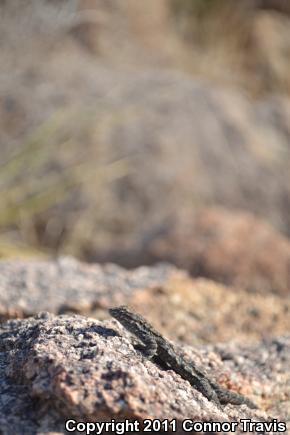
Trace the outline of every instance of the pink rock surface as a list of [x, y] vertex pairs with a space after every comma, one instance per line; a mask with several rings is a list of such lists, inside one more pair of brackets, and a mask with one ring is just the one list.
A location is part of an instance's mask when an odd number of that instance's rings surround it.
[[0, 327], [1, 354], [0, 403], [0, 423], [3, 434], [37, 434], [58, 431], [63, 434], [65, 418], [74, 418], [78, 421], [97, 421], [114, 418], [119, 420], [126, 418], [141, 420], [145, 418], [174, 418], [179, 422], [186, 418], [197, 420], [232, 421], [241, 418], [251, 418], [257, 420], [273, 417], [285, 419], [289, 416], [289, 394], [290, 378], [289, 374], [290, 348], [289, 338], [282, 338], [246, 347], [231, 345], [214, 346], [206, 348], [179, 348], [186, 358], [191, 358], [205, 370], [211, 377], [225, 386], [247, 395], [259, 405], [260, 410], [251, 410], [244, 405], [239, 407], [228, 405], [220, 410], [172, 370], [164, 371], [141, 355], [132, 345], [127, 332], [114, 320], [102, 322], [76, 315], [72, 316], [64, 315], [58, 316], [42, 313], [34, 318], [8, 321]]

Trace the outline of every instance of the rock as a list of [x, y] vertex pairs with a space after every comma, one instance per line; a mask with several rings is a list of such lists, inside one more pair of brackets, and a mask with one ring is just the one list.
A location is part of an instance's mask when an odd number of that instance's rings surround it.
[[141, 287], [149, 288], [161, 285], [168, 280], [171, 274], [177, 273], [177, 269], [165, 264], [150, 268], [146, 267], [140, 267], [131, 272], [112, 264], [104, 265], [88, 265], [68, 257], [53, 261], [0, 261], [1, 278], [0, 289], [0, 319], [4, 320], [13, 317], [25, 317], [45, 310], [55, 313], [69, 312], [89, 313], [98, 308], [105, 308], [122, 303], [126, 303], [131, 296], [134, 289]]
[[180, 219], [167, 229], [165, 234], [158, 235], [150, 241], [147, 247], [152, 262], [162, 259], [173, 263], [190, 271], [194, 275], [201, 275], [229, 285], [244, 288], [252, 292], [265, 293], [270, 292], [286, 296], [290, 296], [290, 243], [288, 239], [275, 230], [267, 223], [248, 213], [242, 212], [232, 212], [225, 209], [212, 207], [204, 209], [194, 215], [187, 214], [184, 218]]
[[290, 329], [290, 302], [287, 296], [283, 297], [273, 294], [250, 294], [246, 291], [235, 287], [228, 287], [206, 279], [192, 279], [186, 272], [165, 264], [149, 267], [142, 267], [132, 270], [127, 270], [114, 265], [85, 264], [71, 258], [63, 257], [56, 261], [0, 261], [0, 317], [2, 321], [11, 318], [33, 315], [45, 310], [57, 314], [73, 312], [103, 319], [107, 317], [107, 308], [118, 305], [128, 304], [134, 309], [142, 314], [170, 339], [190, 344], [198, 344], [233, 341], [244, 343], [254, 342], [265, 337], [282, 335]]
[[223, 421], [251, 418], [258, 421], [272, 417], [284, 420], [289, 416], [289, 387], [290, 339], [286, 337], [259, 343], [251, 346], [223, 345], [206, 348], [179, 348], [184, 355], [193, 359], [219, 383], [249, 396], [259, 405], [260, 410], [251, 410], [245, 406], [237, 407], [226, 405], [222, 411], [172, 371], [163, 371], [133, 348], [127, 332], [114, 320], [102, 322], [76, 315], [72, 316], [64, 315], [58, 316], [42, 313], [35, 317], [22, 320], [11, 320], [0, 326], [1, 372], [0, 421], [3, 435], [17, 434], [30, 435], [56, 431], [64, 433], [64, 419], [74, 418], [78, 421], [95, 421], [126, 418], [141, 420], [145, 418], [173, 418], [179, 421], [185, 419]]
[[184, 273], [174, 276], [161, 286], [150, 289], [136, 289], [132, 294], [129, 305], [146, 317], [165, 335], [175, 340], [192, 345], [197, 344], [233, 341], [246, 344], [260, 340], [267, 337], [279, 336], [288, 332], [290, 327], [290, 299], [270, 294], [250, 294], [246, 291], [236, 288], [227, 287], [206, 279], [192, 279]]

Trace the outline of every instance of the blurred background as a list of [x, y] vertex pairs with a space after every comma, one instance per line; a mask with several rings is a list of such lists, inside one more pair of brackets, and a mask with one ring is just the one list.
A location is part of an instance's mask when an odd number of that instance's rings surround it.
[[290, 31], [290, 4], [287, 0], [147, 0], [0, 0], [0, 254], [2, 258], [36, 256], [49, 257], [67, 253], [87, 262], [115, 262], [126, 267], [170, 261], [197, 276], [207, 276], [228, 284], [237, 284], [253, 290], [264, 287], [283, 293], [290, 288]]

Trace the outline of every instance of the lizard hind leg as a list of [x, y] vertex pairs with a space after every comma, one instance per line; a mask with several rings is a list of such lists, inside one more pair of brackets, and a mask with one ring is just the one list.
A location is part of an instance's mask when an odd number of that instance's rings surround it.
[[239, 405], [246, 404], [249, 408], [256, 409], [258, 408], [251, 400], [244, 396], [235, 392], [219, 387], [215, 386], [215, 390], [219, 399], [222, 404], [226, 404], [229, 403], [235, 405]]

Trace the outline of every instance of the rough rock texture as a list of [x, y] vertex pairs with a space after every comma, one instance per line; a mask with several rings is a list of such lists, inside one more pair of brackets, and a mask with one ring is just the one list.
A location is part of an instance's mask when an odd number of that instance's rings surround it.
[[266, 337], [281, 335], [288, 332], [290, 327], [290, 300], [273, 295], [257, 295], [235, 288], [226, 287], [206, 279], [191, 279], [185, 274], [181, 274], [172, 277], [169, 281], [162, 286], [150, 289], [136, 289], [132, 294], [130, 305], [136, 310], [152, 321], [158, 330], [162, 331], [166, 335], [175, 340], [190, 344], [223, 342], [232, 341], [243, 343], [253, 342]]
[[76, 315], [72, 316], [55, 316], [43, 313], [36, 317], [23, 320], [10, 320], [0, 327], [1, 370], [0, 419], [2, 434], [33, 434], [59, 430], [63, 434], [62, 423], [67, 417], [74, 417], [78, 420], [120, 419], [125, 417], [134, 419], [153, 418], [175, 418], [179, 421], [186, 418], [221, 421], [243, 418], [254, 418], [258, 420], [275, 417], [283, 420], [289, 417], [289, 386], [290, 338], [281, 338], [244, 348], [226, 345], [200, 349], [183, 348], [184, 355], [193, 359], [216, 380], [225, 386], [248, 395], [259, 405], [260, 409], [253, 412], [245, 406], [237, 407], [229, 405], [220, 410], [172, 371], [163, 371], [133, 348], [127, 334], [116, 321], [100, 322]]
[[290, 330], [290, 302], [288, 297], [281, 297], [271, 294], [252, 294], [237, 288], [227, 287], [206, 279], [192, 279], [184, 272], [166, 264], [150, 267], [142, 267], [129, 271], [114, 265], [85, 264], [71, 258], [61, 258], [57, 261], [0, 261], [0, 318], [3, 320], [16, 317], [26, 317], [45, 310], [57, 314], [68, 312], [80, 313], [103, 319], [107, 316], [106, 309], [115, 305], [128, 304], [146, 317], [162, 332], [172, 339], [190, 344], [222, 342], [232, 340], [245, 343], [266, 337], [281, 335]]
[[166, 229], [164, 233], [152, 239], [147, 247], [147, 252], [152, 255], [151, 259], [156, 261], [162, 259], [172, 262], [190, 271], [195, 275], [201, 275], [231, 285], [244, 288], [251, 291], [262, 293], [271, 292], [283, 295], [290, 296], [290, 241], [265, 222], [248, 213], [242, 212], [232, 212], [222, 208], [207, 208], [194, 215], [186, 214], [183, 219], [179, 219]]
[[55, 313], [69, 311], [81, 313], [86, 313], [98, 308], [102, 308], [126, 302], [135, 288], [144, 287], [148, 288], [160, 285], [167, 281], [171, 274], [178, 273], [175, 268], [165, 264], [155, 267], [142, 267], [129, 271], [112, 264], [104, 265], [88, 265], [67, 257], [54, 261], [0, 261], [1, 278], [0, 287], [0, 320], [12, 317], [25, 317], [45, 310]]

